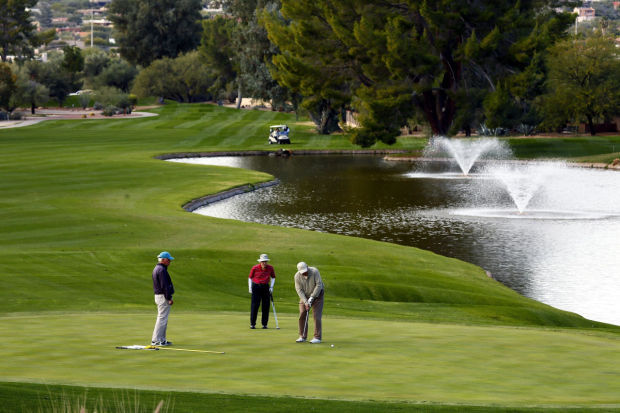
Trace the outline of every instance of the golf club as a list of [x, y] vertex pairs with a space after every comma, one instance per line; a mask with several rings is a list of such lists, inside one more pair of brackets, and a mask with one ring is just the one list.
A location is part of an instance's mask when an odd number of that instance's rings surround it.
[[271, 299], [274, 316], [276, 324], [276, 329], [279, 329], [279, 326], [276, 312], [274, 300], [272, 293], [270, 293], [270, 297]]
[[311, 308], [307, 309], [306, 316], [304, 331], [304, 336], [307, 337], [308, 329], [308, 321], [310, 309]]
[[[157, 346], [156, 348], [162, 350], [185, 351], [188, 352], [213, 353], [211, 354], [225, 354], [225, 352], [217, 351], [203, 350], [189, 349], [177, 348], [165, 347], [161, 347]], [[154, 346], [147, 346], [150, 347], [156, 347]]]

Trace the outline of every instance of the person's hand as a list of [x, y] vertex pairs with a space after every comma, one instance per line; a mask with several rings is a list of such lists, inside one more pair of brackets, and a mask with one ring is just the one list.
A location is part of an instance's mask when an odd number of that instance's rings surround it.
[[305, 305], [306, 311], [309, 311], [310, 307], [310, 305], [306, 303]]
[[312, 297], [310, 297], [308, 301], [308, 305], [311, 306], [312, 306], [312, 305], [314, 298]]
[[273, 292], [273, 287], [270, 287], [269, 290], [270, 294], [274, 293]]
[[249, 290], [249, 294], [252, 294], [252, 290], [250, 288]]
[[174, 305], [172, 304], [174, 303], [172, 299], [170, 299], [169, 301], [168, 299], [168, 304], [170, 305]]

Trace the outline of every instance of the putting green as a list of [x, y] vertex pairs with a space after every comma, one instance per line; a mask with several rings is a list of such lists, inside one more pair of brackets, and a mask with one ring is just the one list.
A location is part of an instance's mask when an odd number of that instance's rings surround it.
[[1, 317], [0, 333], [4, 339], [2, 369], [4, 381], [12, 381], [163, 390], [360, 400], [463, 403], [485, 405], [620, 405], [620, 339], [614, 334], [532, 328], [482, 327], [324, 317], [324, 341], [321, 345], [297, 344], [296, 318], [289, 314], [278, 315], [281, 329], [249, 330], [247, 313], [176, 313], [172, 311], [168, 334], [176, 348], [223, 351], [225, 355], [165, 350], [156, 351], [118, 350], [117, 345], [148, 344], [155, 314], [117, 314], [101, 313], [35, 314]]

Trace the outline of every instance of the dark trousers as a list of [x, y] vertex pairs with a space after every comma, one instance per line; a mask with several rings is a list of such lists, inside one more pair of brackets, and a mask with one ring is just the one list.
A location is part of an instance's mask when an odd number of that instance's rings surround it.
[[262, 313], [261, 322], [263, 326], [267, 326], [269, 318], [269, 307], [270, 301], [269, 284], [260, 284], [252, 283], [252, 292], [251, 307], [250, 322], [252, 326], [255, 326], [257, 318], [259, 306], [262, 307]]

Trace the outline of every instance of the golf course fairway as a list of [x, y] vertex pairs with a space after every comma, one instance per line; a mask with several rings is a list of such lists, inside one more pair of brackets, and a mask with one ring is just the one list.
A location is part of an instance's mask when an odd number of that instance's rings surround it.
[[[0, 130], [0, 246], [3, 252], [0, 327], [4, 353], [0, 363], [0, 405], [8, 411], [46, 411], [71, 404], [77, 412], [83, 399], [109, 399], [113, 411], [154, 411], [152, 400], [166, 400], [168, 411], [289, 411], [299, 408], [318, 411], [597, 411], [620, 411], [620, 328], [589, 320], [526, 298], [489, 278], [480, 267], [414, 248], [351, 237], [205, 217], [186, 212], [181, 206], [194, 199], [246, 184], [270, 181], [273, 177], [260, 172], [224, 167], [168, 163], [154, 158], [160, 154], [277, 149], [266, 145], [269, 124], [288, 123], [293, 143], [287, 149], [355, 150], [345, 135], [321, 136], [314, 134], [311, 125], [288, 114], [223, 108], [212, 105], [168, 105], [155, 109], [157, 117], [137, 119], [46, 121], [26, 128]], [[296, 263], [303, 260], [319, 268], [326, 285], [323, 344], [297, 344], [297, 304], [293, 281]], [[120, 350], [115, 347], [149, 343], [156, 314], [150, 275], [158, 253], [166, 249], [176, 258], [169, 269], [176, 289], [167, 334], [176, 349], [225, 352], [221, 354], [173, 350]], [[247, 274], [260, 253], [268, 253], [277, 275], [274, 294], [280, 328], [276, 331], [272, 312], [269, 330], [250, 330]], [[619, 139], [611, 138], [565, 140], [567, 146], [584, 148], [570, 156], [603, 156]], [[393, 149], [419, 150], [427, 143], [421, 138], [400, 138]], [[543, 141], [519, 142], [524, 152], [533, 153]], [[561, 142], [554, 142], [552, 155], [565, 153]], [[129, 390], [130, 405], [116, 402]]]

